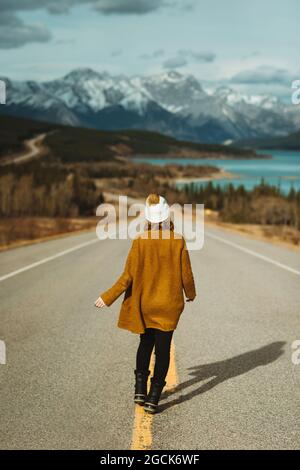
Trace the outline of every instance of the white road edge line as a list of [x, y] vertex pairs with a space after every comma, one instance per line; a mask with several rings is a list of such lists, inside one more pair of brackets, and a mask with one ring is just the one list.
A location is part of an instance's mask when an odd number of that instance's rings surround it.
[[[0, 277], [0, 282], [1, 282], [20, 273], [21, 273], [36, 267], [50, 261], [65, 255], [72, 252], [80, 249], [84, 247], [95, 243], [101, 241], [101, 240], [97, 238], [92, 240], [91, 240], [74, 246], [74, 247], [67, 249], [56, 254], [42, 259], [36, 262], [14, 271]], [[125, 229], [119, 229], [118, 233], [121, 235], [127, 231], [126, 226]]]
[[65, 255], [69, 253], [80, 249], [84, 247], [95, 243], [99, 241], [99, 239], [98, 238], [74, 246], [74, 247], [68, 249], [57, 253], [57, 254], [44, 258], [36, 262], [14, 271], [0, 277], [0, 282], [1, 282], [20, 273], [24, 272], [31, 269], [55, 259]]
[[230, 241], [217, 235], [213, 234], [210, 232], [205, 231], [205, 236], [215, 239], [219, 241], [235, 248], [236, 249], [263, 260], [267, 262], [283, 269], [297, 275], [300, 275], [300, 271], [290, 267], [284, 264], [274, 260], [257, 252]]
[[[210, 232], [205, 231], [205, 235], [235, 248], [241, 251], [263, 260], [267, 262], [283, 269], [296, 275], [300, 275], [300, 271], [297, 270], [261, 254], [230, 241], [223, 238]], [[7, 279], [21, 273], [36, 267], [50, 261], [82, 248], [100, 241], [98, 238], [80, 244], [51, 256], [42, 259], [36, 262], [14, 271], [0, 277], [0, 283]], [[121, 229], [120, 232], [124, 232]]]

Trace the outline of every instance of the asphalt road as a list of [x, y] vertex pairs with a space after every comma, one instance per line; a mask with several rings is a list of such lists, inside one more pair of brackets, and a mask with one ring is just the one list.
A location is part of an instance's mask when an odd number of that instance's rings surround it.
[[[112, 240], [96, 241], [94, 231], [15, 249], [0, 253], [0, 340], [6, 341], [7, 365], [0, 365], [0, 448], [97, 449], [130, 449], [135, 409], [133, 402], [133, 372], [138, 336], [115, 327], [121, 298], [111, 308], [98, 310], [93, 305], [98, 293], [110, 286], [121, 272], [130, 242]], [[173, 393], [163, 397], [160, 411], [151, 422], [152, 449], [157, 449], [300, 448], [300, 367], [291, 362], [291, 343], [300, 337], [300, 254], [287, 249], [252, 240], [242, 236], [207, 227], [204, 248], [191, 254], [198, 295], [195, 303], [187, 304], [174, 337], [179, 384]]]

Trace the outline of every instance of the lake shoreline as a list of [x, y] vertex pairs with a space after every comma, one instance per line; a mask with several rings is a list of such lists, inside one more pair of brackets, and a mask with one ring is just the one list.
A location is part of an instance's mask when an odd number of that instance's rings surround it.
[[262, 154], [254, 153], [248, 156], [244, 155], [228, 154], [217, 152], [188, 152], [190, 153], [178, 151], [170, 153], [162, 154], [150, 154], [134, 155], [118, 156], [132, 160], [138, 159], [139, 161], [156, 160], [162, 159], [166, 161], [174, 159], [175, 160], [179, 159], [184, 160], [218, 160], [222, 161], [231, 160], [244, 160], [249, 161], [254, 160], [268, 160], [273, 158], [273, 156], [269, 154]]
[[223, 179], [234, 179], [241, 178], [241, 175], [232, 173], [220, 168], [220, 170], [214, 172], [210, 175], [205, 176], [201, 177], [183, 177], [175, 178], [171, 181], [174, 181], [176, 185], [177, 184], [188, 184], [202, 182], [208, 182]]
[[[270, 151], [266, 148], [263, 153], [272, 155], [270, 159], [227, 159], [177, 159], [169, 160], [168, 158], [160, 159], [155, 158], [151, 159], [140, 159], [139, 161], [147, 162], [157, 166], [167, 166], [172, 163], [190, 167], [187, 174], [182, 174], [174, 175], [176, 184], [180, 187], [186, 184], [194, 183], [197, 185], [205, 184], [212, 181], [215, 184], [219, 184], [222, 188], [231, 182], [234, 187], [243, 185], [248, 192], [258, 185], [264, 180], [265, 184], [278, 187], [286, 195], [293, 187], [295, 191], [300, 191], [300, 152], [281, 151]], [[192, 166], [196, 168], [203, 165], [207, 165], [212, 167], [212, 171], [202, 175], [192, 170]], [[213, 167], [217, 168], [221, 171], [214, 171]]]

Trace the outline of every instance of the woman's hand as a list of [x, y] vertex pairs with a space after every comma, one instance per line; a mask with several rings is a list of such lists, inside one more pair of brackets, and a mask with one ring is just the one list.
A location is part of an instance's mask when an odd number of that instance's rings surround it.
[[99, 308], [102, 308], [106, 306], [106, 305], [100, 296], [99, 296], [97, 300], [95, 302], [95, 306]]

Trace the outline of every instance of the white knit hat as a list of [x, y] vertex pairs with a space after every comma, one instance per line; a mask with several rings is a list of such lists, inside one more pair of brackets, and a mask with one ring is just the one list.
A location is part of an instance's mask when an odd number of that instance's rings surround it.
[[159, 223], [164, 221], [169, 217], [170, 213], [170, 209], [168, 204], [164, 197], [160, 196], [159, 197], [159, 203], [149, 205], [146, 199], [145, 212], [145, 219], [152, 223]]

